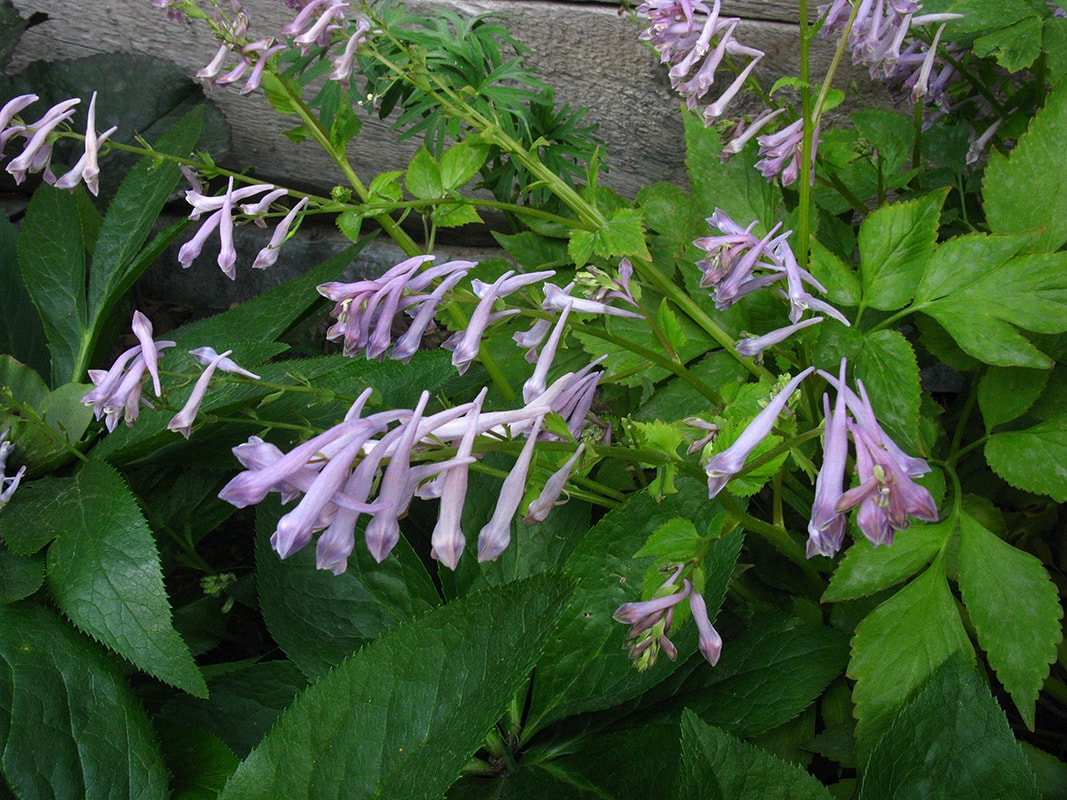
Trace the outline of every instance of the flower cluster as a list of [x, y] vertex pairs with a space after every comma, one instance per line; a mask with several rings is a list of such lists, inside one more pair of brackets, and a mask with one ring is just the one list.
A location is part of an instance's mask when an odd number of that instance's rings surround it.
[[[823, 372], [818, 372], [838, 393], [833, 412], [824, 396], [826, 415], [823, 443], [824, 460], [816, 481], [816, 490], [809, 528], [808, 557], [818, 554], [832, 556], [840, 549], [845, 530], [845, 514], [857, 507], [856, 524], [873, 545], [891, 544], [894, 532], [908, 527], [910, 517], [932, 522], [938, 520], [938, 512], [930, 492], [911, 480], [930, 471], [924, 459], [909, 456], [884, 432], [877, 420], [862, 382], [857, 380], [858, 395], [847, 387], [845, 380], [846, 363], [843, 359], [838, 378]], [[757, 415], [731, 446], [711, 456], [704, 467], [708, 476], [709, 497], [715, 497], [733, 476], [742, 470], [745, 462], [761, 441], [769, 435], [792, 395], [802, 381], [816, 370], [810, 366], [790, 380]], [[854, 445], [858, 486], [846, 490], [844, 485], [849, 437]]]
[[[269, 184], [255, 184], [235, 189], [232, 176], [228, 181], [224, 195], [210, 196], [203, 194], [203, 188], [192, 173], [186, 173], [194, 186], [184, 194], [193, 209], [188, 218], [198, 221], [203, 214], [209, 214], [191, 239], [180, 248], [177, 259], [183, 268], [188, 268], [200, 254], [207, 240], [214, 232], [218, 231], [220, 247], [217, 259], [218, 266], [231, 280], [235, 279], [237, 254], [233, 239], [235, 209], [260, 226], [266, 226], [263, 218], [275, 202], [288, 195], [288, 191]], [[261, 270], [273, 265], [277, 260], [280, 247], [290, 236], [294, 222], [309, 203], [307, 196], [300, 199], [285, 215], [277, 225], [268, 244], [260, 250], [251, 266]], [[262, 196], [254, 203], [239, 204], [258, 195]]]
[[788, 300], [790, 325], [762, 336], [745, 339], [737, 346], [742, 355], [757, 356], [767, 347], [780, 342], [797, 331], [821, 321], [823, 317], [801, 318], [806, 309], [831, 317], [846, 326], [850, 324], [846, 317], [830, 304], [812, 295], [805, 285], [825, 294], [825, 288], [806, 270], [800, 267], [788, 242], [791, 231], [779, 234], [780, 223], [775, 225], [762, 239], [753, 233], [757, 220], [742, 228], [719, 208], [706, 222], [721, 233], [695, 240], [694, 245], [708, 254], [695, 264], [703, 273], [700, 286], [713, 289], [712, 294], [717, 308], [724, 311], [746, 295], [784, 281], [785, 289], [780, 293]]
[[[162, 396], [158, 365], [159, 354], [165, 349], [176, 345], [173, 341], [153, 340], [153, 327], [147, 317], [139, 311], [134, 311], [132, 329], [139, 343], [121, 353], [109, 370], [89, 370], [88, 374], [95, 387], [81, 398], [84, 404], [93, 407], [95, 419], [104, 418], [106, 427], [109, 432], [116, 428], [121, 416], [129, 427], [137, 420], [142, 405], [153, 408], [152, 404], [142, 396], [145, 377], [151, 378], [154, 393], [157, 398]], [[176, 431], [188, 438], [212, 377], [217, 369], [255, 379], [260, 377], [244, 369], [228, 357], [232, 351], [226, 351], [220, 355], [209, 347], [202, 347], [189, 352], [205, 368], [196, 383], [185, 405], [168, 424], [168, 429]]]
[[668, 637], [673, 621], [675, 608], [686, 598], [699, 634], [699, 649], [707, 661], [713, 666], [718, 663], [723, 643], [721, 637], [711, 624], [703, 595], [693, 590], [690, 580], [683, 578], [679, 587], [678, 580], [684, 569], [683, 565], [677, 567], [671, 576], [655, 591], [652, 598], [646, 601], [625, 603], [617, 609], [613, 616], [615, 620], [631, 626], [627, 633], [626, 644], [638, 670], [644, 670], [654, 666], [659, 650], [663, 651], [673, 662], [677, 657], [677, 649]]
[[14, 447], [13, 443], [7, 439], [10, 429], [0, 432], [0, 510], [4, 507], [11, 499], [18, 487], [22, 478], [26, 471], [26, 466], [21, 467], [11, 476], [6, 476], [7, 460]]
[[94, 196], [99, 192], [98, 178], [99, 174], [98, 157], [100, 147], [118, 128], [113, 127], [102, 133], [97, 133], [95, 128], [96, 96], [94, 91], [88, 109], [83, 153], [71, 169], [57, 178], [51, 168], [53, 144], [58, 137], [57, 128], [73, 119], [75, 107], [82, 101], [77, 97], [65, 100], [51, 107], [44, 115], [34, 122], [25, 122], [19, 116], [22, 111], [39, 99], [38, 95], [30, 94], [16, 96], [0, 108], [0, 152], [9, 141], [17, 137], [25, 138], [26, 143], [21, 153], [11, 160], [5, 170], [14, 177], [17, 184], [22, 182], [28, 173], [41, 172], [44, 180], [55, 187], [73, 190], [81, 181]]
[[637, 7], [637, 13], [647, 18], [649, 27], [639, 36], [659, 52], [662, 63], [671, 65], [669, 73], [672, 87], [684, 97], [688, 108], [694, 110], [701, 106], [714, 82], [716, 72], [727, 57], [747, 58], [748, 62], [716, 99], [703, 107], [704, 123], [709, 124], [723, 115], [728, 104], [739, 91], [764, 55], [763, 51], [740, 44], [732, 36], [741, 19], [720, 17], [721, 0], [714, 0], [712, 8], [700, 0], [650, 0]]
[[[371, 515], [364, 532], [366, 545], [376, 561], [382, 561], [399, 540], [399, 523], [415, 497], [440, 500], [439, 517], [431, 538], [432, 557], [454, 570], [467, 544], [461, 521], [477, 437], [513, 438], [525, 435], [526, 443], [501, 489], [494, 514], [478, 535], [478, 561], [495, 560], [509, 544], [511, 523], [524, 496], [535, 444], [545, 415], [561, 412], [576, 390], [577, 376], [569, 372], [519, 410], [483, 411], [485, 389], [475, 401], [425, 416], [428, 393], [423, 394], [414, 410], [389, 410], [362, 416], [371, 389], [361, 394], [342, 422], [286, 452], [255, 437], [234, 449], [234, 454], [246, 469], [233, 478], [218, 495], [238, 508], [260, 503], [270, 491], [279, 491], [284, 502], [303, 495], [296, 506], [280, 519], [270, 542], [283, 559], [310, 543], [314, 532], [321, 531], [316, 547], [317, 567], [341, 574], [355, 545], [355, 528], [361, 515]], [[530, 504], [526, 522], [542, 521], [561, 494], [581, 455], [581, 447], [547, 482], [539, 497]], [[443, 460], [432, 460], [443, 445], [453, 454]]]

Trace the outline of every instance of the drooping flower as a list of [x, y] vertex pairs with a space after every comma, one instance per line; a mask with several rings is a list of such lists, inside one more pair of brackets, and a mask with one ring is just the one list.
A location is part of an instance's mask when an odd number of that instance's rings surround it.
[[[45, 181], [53, 184], [56, 180], [50, 169], [50, 163], [55, 129], [61, 124], [71, 119], [74, 114], [74, 107], [82, 101], [78, 98], [72, 98], [54, 105], [37, 121], [19, 126], [9, 127], [5, 133], [9, 136], [20, 135], [28, 140], [21, 153], [9, 162], [6, 171], [14, 177], [16, 184], [20, 184], [28, 173], [43, 172]], [[10, 101], [21, 103], [29, 95]], [[10, 103], [5, 105], [6, 111]]]
[[209, 362], [198, 378], [186, 403], [183, 407], [168, 423], [168, 429], [181, 433], [188, 440], [194, 422], [207, 391], [210, 381], [221, 362], [231, 354], [233, 350], [227, 350]]
[[[766, 179], [773, 180], [780, 177], [783, 187], [795, 183], [799, 176], [803, 138], [803, 120], [799, 119], [774, 133], [757, 136], [761, 160], [754, 165]], [[817, 127], [812, 136], [812, 153], [811, 157], [812, 169], [809, 181], [814, 182], [814, 166], [819, 137], [819, 132]]]
[[[833, 412], [830, 412], [828, 396], [824, 395], [823, 400], [826, 412], [823, 439], [823, 463], [816, 478], [815, 497], [808, 528], [809, 536], [807, 547], [808, 559], [816, 555], [833, 556], [840, 548], [845, 532], [846, 519], [837, 509], [837, 503], [843, 492], [848, 446], [845, 392], [838, 391]], [[842, 359], [838, 385], [843, 386], [845, 382], [846, 361]]]
[[723, 645], [723, 640], [711, 623], [708, 613], [705, 598], [698, 592], [690, 590], [689, 597], [690, 610], [699, 635], [699, 650], [711, 666], [716, 666], [720, 657]]
[[[461, 526], [462, 512], [465, 504], [469, 472], [469, 467], [464, 464], [452, 467], [442, 474], [440, 509], [437, 523], [431, 535], [431, 556], [449, 568], [455, 570], [466, 543]], [[456, 457], [463, 460], [471, 455], [477, 430], [477, 421], [487, 390], [483, 389], [476, 399], [465, 431], [456, 450]]]
[[644, 670], [654, 666], [659, 650], [663, 651], [673, 662], [677, 657], [677, 649], [668, 637], [673, 619], [673, 609], [690, 595], [691, 583], [683, 578], [682, 586], [678, 586], [677, 581], [683, 569], [683, 564], [660, 586], [649, 600], [622, 604], [613, 615], [614, 620], [631, 626], [626, 636], [626, 645], [629, 649], [629, 655], [639, 670]]
[[564, 464], [552, 474], [546, 482], [540, 494], [530, 505], [524, 520], [527, 524], [544, 521], [554, 506], [558, 504], [559, 499], [574, 468], [579, 462], [585, 448], [586, 443], [582, 442]]
[[86, 405], [93, 406], [95, 419], [104, 418], [108, 431], [113, 431], [117, 426], [120, 416], [124, 417], [126, 424], [131, 427], [139, 415], [140, 405], [152, 405], [142, 398], [143, 380], [146, 374], [151, 376], [156, 397], [161, 395], [161, 389], [157, 369], [158, 354], [164, 349], [175, 345], [174, 341], [152, 341], [152, 325], [142, 313], [134, 311], [133, 330], [140, 343], [121, 353], [109, 370], [89, 370], [88, 374], [95, 388], [84, 395], [81, 401]]
[[804, 379], [814, 371], [815, 367], [809, 367], [790, 380], [786, 385], [755, 417], [731, 446], [711, 457], [705, 466], [705, 470], [708, 476], [709, 498], [714, 498], [734, 475], [741, 471], [748, 456], [770, 433], [792, 394]]
[[14, 474], [9, 477], [6, 473], [8, 457], [14, 448], [13, 443], [6, 439], [11, 429], [6, 429], [0, 433], [0, 510], [10, 501], [26, 471], [26, 465], [21, 466]]
[[55, 188], [73, 189], [80, 181], [84, 181], [86, 187], [94, 196], [98, 195], [99, 189], [98, 175], [100, 171], [98, 161], [99, 146], [104, 142], [117, 130], [117, 126], [113, 126], [99, 135], [95, 129], [95, 110], [97, 93], [93, 92], [89, 106], [83, 154], [68, 172], [56, 180], [54, 184]]
[[538, 434], [544, 417], [537, 417], [527, 435], [527, 439], [515, 463], [502, 485], [493, 516], [480, 532], [478, 542], [478, 562], [494, 560], [509, 546], [511, 535], [511, 522], [523, 498], [526, 486], [528, 471], [531, 463]]
[[211, 346], [204, 346], [188, 352], [202, 365], [207, 366], [218, 358], [216, 369], [260, 381], [260, 376], [243, 368], [231, 359], [225, 356], [220, 357], [218, 353]]

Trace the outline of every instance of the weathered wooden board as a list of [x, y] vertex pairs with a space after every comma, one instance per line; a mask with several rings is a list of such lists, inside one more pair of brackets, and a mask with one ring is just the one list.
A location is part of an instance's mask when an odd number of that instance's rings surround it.
[[[617, 4], [591, 1], [563, 3], [552, 0], [415, 0], [408, 5], [416, 9], [442, 5], [466, 14], [495, 13], [507, 16], [515, 36], [534, 50], [532, 58], [547, 81], [556, 87], [557, 100], [589, 109], [588, 119], [599, 124], [611, 170], [603, 182], [630, 196], [642, 185], [662, 180], [684, 183], [683, 149], [677, 100], [654, 54], [638, 40], [639, 24], [619, 15]], [[38, 11], [48, 13], [51, 21], [29, 30], [16, 52], [13, 70], [34, 59], [62, 59], [109, 51], [135, 52], [173, 61], [192, 75], [210, 59], [216, 48], [204, 25], [173, 23], [147, 0], [96, 0], [88, 8], [83, 0], [13, 0], [23, 15]], [[233, 87], [208, 91], [232, 126], [234, 143], [230, 166], [256, 165], [262, 173], [278, 181], [326, 188], [337, 180], [336, 173], [312, 143], [297, 146], [279, 134], [290, 124], [272, 114], [262, 96], [241, 97]], [[795, 4], [783, 0], [740, 0], [723, 4], [725, 13], [747, 18], [737, 33], [739, 39], [768, 53], [759, 70], [766, 83], [797, 70]], [[371, 120], [351, 148], [353, 162], [364, 176], [405, 165], [416, 144], [399, 143], [384, 124]], [[293, 15], [281, 0], [244, 0], [253, 15], [253, 34], [267, 36], [280, 30]], [[846, 69], [836, 82], [839, 87], [854, 82], [862, 93], [859, 104], [887, 103], [880, 86], [871, 83], [862, 71]], [[814, 75], [824, 70], [832, 54], [829, 41], [816, 45]]]

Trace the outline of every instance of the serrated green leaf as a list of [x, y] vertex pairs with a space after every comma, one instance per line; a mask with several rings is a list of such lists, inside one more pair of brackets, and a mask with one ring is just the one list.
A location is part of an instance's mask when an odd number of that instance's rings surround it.
[[860, 272], [863, 284], [862, 305], [882, 310], [890, 311], [904, 307], [912, 299], [917, 285], [936, 246], [940, 211], [948, 192], [947, 187], [917, 199], [883, 206], [870, 214], [862, 223], [858, 236], [860, 255]]
[[572, 230], [567, 251], [576, 265], [585, 266], [594, 255], [604, 258], [623, 257], [635, 257], [647, 260], [651, 258], [645, 242], [643, 217], [640, 209], [620, 208], [612, 212], [601, 227], [594, 232], [576, 228]]
[[[575, 797], [604, 800], [608, 798], [655, 798], [664, 796], [664, 789], [674, 782], [679, 760], [679, 738], [677, 721], [673, 720], [661, 723], [645, 723], [638, 726], [606, 731], [588, 739], [574, 752], [550, 762], [552, 771], [565, 776], [572, 785], [585, 791]], [[538, 797], [550, 797], [554, 800], [560, 796], [553, 791]]]
[[833, 796], [818, 780], [799, 766], [785, 761], [754, 745], [749, 744], [705, 723], [691, 711], [685, 710], [681, 722], [681, 761], [676, 797], [716, 800], [764, 800], [773, 796], [793, 800], [832, 800]]
[[648, 229], [671, 241], [678, 248], [689, 248], [693, 240], [707, 231], [707, 225], [695, 205], [691, 196], [674, 184], [666, 183], [656, 183], [642, 187], [635, 200], [643, 212]]
[[405, 175], [405, 185], [408, 191], [418, 199], [436, 199], [442, 197], [444, 193], [440, 167], [425, 147], [421, 147], [412, 158]]
[[1016, 419], [1028, 410], [1041, 394], [1051, 375], [1051, 370], [1038, 370], [1013, 367], [992, 367], [984, 372], [978, 384], [978, 402], [987, 432], [999, 425]]
[[833, 304], [845, 306], [859, 306], [861, 295], [859, 279], [852, 267], [846, 264], [818, 241], [813, 239], [809, 266], [813, 276], [827, 288], [826, 298]]
[[524, 231], [510, 236], [496, 231], [491, 231], [493, 237], [501, 247], [522, 266], [530, 271], [534, 271], [567, 265], [571, 263], [567, 253], [566, 242], [560, 239], [546, 237], [532, 231]]
[[978, 276], [971, 282], [938, 299], [925, 301], [920, 309], [935, 319], [948, 331], [964, 351], [988, 364], [998, 366], [1015, 366], [1045, 369], [1051, 366], [1051, 360], [1019, 333], [1018, 329], [1040, 333], [1057, 333], [1067, 330], [1067, 253], [1040, 253], [1012, 258]]
[[468, 183], [478, 172], [487, 159], [489, 152], [488, 145], [475, 144], [469, 141], [464, 141], [445, 150], [440, 159], [440, 173], [442, 185], [445, 190], [459, 189]]
[[1035, 15], [974, 40], [973, 47], [974, 54], [980, 57], [994, 56], [998, 64], [1010, 72], [1017, 72], [1031, 66], [1040, 54], [1042, 43], [1043, 20]]
[[940, 665], [957, 652], [973, 659], [973, 649], [962, 623], [946, 578], [942, 559], [936, 559], [929, 568], [889, 599], [883, 602], [858, 625], [852, 641], [852, 655], [846, 675], [855, 681], [853, 700], [855, 705], [857, 749], [862, 763], [885, 730], [897, 709]]
[[[1033, 730], [1035, 722], [1035, 706], [1039, 691], [1049, 673], [1049, 664], [1056, 659], [1057, 645], [1064, 639], [1060, 622], [1063, 615], [1056, 586], [1051, 581], [1045, 568], [1037, 558], [1008, 544], [986, 529], [964, 511], [960, 518], [959, 586], [979, 641], [1000, 681], [1008, 690], [1028, 727]], [[1010, 592], [1003, 592], [1006, 586], [1012, 587]]]
[[74, 479], [47, 476], [39, 480], [23, 482], [0, 516], [0, 531], [5, 543], [12, 551], [24, 555], [32, 555], [38, 552], [56, 537], [65, 526], [67, 517], [66, 505], [73, 490]]
[[1067, 85], [1061, 81], [1050, 93], [1009, 157], [991, 156], [983, 177], [983, 196], [990, 227], [994, 232], [1003, 233], [1041, 229], [1036, 245], [1039, 249], [1051, 251], [1059, 249], [1067, 239], [1067, 174], [1062, 168], [1062, 146], [1067, 137]]
[[366, 214], [363, 210], [349, 209], [340, 214], [336, 219], [335, 223], [339, 231], [350, 241], [354, 243], [359, 241], [360, 233], [363, 219]]
[[940, 244], [930, 258], [917, 288], [915, 301], [916, 307], [944, 298], [968, 286], [999, 268], [1015, 256], [1034, 243], [1034, 234], [1028, 232], [1020, 234], [990, 235], [986, 234], [969, 234], [953, 238]]
[[1038, 800], [1036, 780], [1003, 712], [989, 693], [983, 678], [965, 657], [956, 654], [927, 678], [915, 696], [894, 715], [873, 751], [864, 771], [859, 800], [894, 800], [907, 797], [950, 797], [954, 800]]
[[438, 605], [440, 599], [425, 568], [406, 540], [399, 541], [392, 556], [381, 564], [376, 563], [362, 543], [362, 524], [357, 532], [357, 545], [349, 559], [348, 569], [340, 577], [316, 568], [314, 547], [306, 547], [283, 561], [270, 547], [269, 539], [283, 510], [275, 498], [257, 506], [257, 589], [264, 619], [274, 638], [294, 663], [310, 677], [318, 677], [382, 633]]
[[215, 800], [226, 781], [238, 767], [238, 758], [221, 740], [206, 731], [179, 725], [166, 724], [158, 726], [162, 738], [164, 755], [169, 769], [173, 776], [171, 800]]
[[690, 559], [703, 545], [703, 538], [690, 520], [678, 517], [665, 521], [652, 533], [642, 547], [634, 554], [635, 558], [650, 556], [674, 561], [680, 563]]
[[122, 477], [104, 462], [92, 460], [79, 471], [66, 498], [66, 522], [48, 551], [48, 588], [57, 606], [75, 625], [149, 674], [197, 696], [207, 696], [205, 683], [184, 642], [171, 625], [171, 613], [163, 582], [155, 541]]
[[431, 221], [440, 228], [451, 228], [476, 223], [481, 223], [483, 220], [473, 205], [462, 203], [443, 203], [434, 207], [430, 214]]
[[685, 346], [688, 342], [688, 338], [677, 317], [667, 300], [663, 298], [656, 313], [656, 321], [671, 347], [677, 349]]
[[163, 800], [169, 796], [166, 769], [148, 717], [126, 682], [117, 662], [46, 607], [29, 602], [0, 606], [0, 715], [0, 765], [5, 783], [24, 800], [111, 800], [118, 797], [140, 800]]
[[1061, 18], [1045, 19], [1042, 34], [1042, 46], [1046, 59], [1049, 80], [1052, 85], [1056, 85], [1067, 71], [1067, 19]]
[[914, 453], [923, 453], [923, 446], [919, 434], [921, 392], [919, 367], [911, 343], [898, 331], [882, 330], [865, 334], [861, 349], [850, 366], [853, 378], [862, 380], [870, 396], [872, 406], [882, 427], [904, 449]]
[[[698, 530], [706, 528], [720, 508], [717, 503], [707, 501], [706, 489], [694, 480], [678, 479], [678, 492], [658, 502], [646, 492], [632, 495], [626, 504], [610, 512], [587, 532], [567, 562], [564, 572], [579, 583], [539, 664], [526, 728], [530, 734], [551, 722], [574, 713], [608, 708], [639, 694], [668, 677], [678, 663], [662, 659], [652, 669], [640, 673], [632, 667], [623, 648], [626, 628], [610, 616], [623, 603], [639, 599], [643, 577], [653, 559], [633, 557], [653, 532], [668, 520], [681, 517], [691, 520]], [[723, 555], [724, 566], [709, 568], [705, 596], [712, 616], [719, 605], [713, 601], [731, 579], [740, 537], [734, 535], [715, 544], [709, 557], [714, 560], [718, 551], [733, 553], [733, 560]], [[696, 637], [691, 625], [686, 625], [674, 638], [681, 662], [696, 650]]]
[[528, 675], [570, 591], [570, 583], [557, 577], [539, 576], [455, 601], [385, 635], [317, 681], [290, 706], [263, 741], [242, 764], [221, 795], [221, 800], [270, 796], [290, 798], [439, 798], [453, 781]]
[[755, 616], [743, 634], [731, 638], [724, 647], [721, 660], [708, 674], [704, 688], [684, 695], [684, 705], [708, 723], [722, 728], [733, 735], [746, 738], [766, 732], [793, 719], [812, 704], [844, 670], [849, 657], [848, 638], [833, 628], [810, 625], [794, 617], [777, 614], [763, 613]]
[[855, 542], [840, 561], [822, 598], [822, 602], [836, 602], [868, 596], [897, 584], [915, 574], [932, 560], [955, 530], [955, 521], [950, 519], [936, 524], [916, 523], [895, 537], [891, 547], [874, 547], [864, 540]]
[[79, 378], [74, 372], [83, 339], [87, 334], [88, 315], [85, 291], [85, 245], [74, 198], [68, 191], [42, 185], [35, 191], [27, 208], [18, 239], [18, 260], [24, 285], [41, 317], [51, 353], [52, 384], [57, 385]]
[[1067, 461], [1067, 416], [1062, 416], [1021, 431], [1010, 431], [995, 433], [986, 442], [984, 450], [986, 459], [992, 469], [1013, 486], [1028, 491], [1048, 495], [1058, 502], [1067, 502], [1067, 472], [1063, 469]]

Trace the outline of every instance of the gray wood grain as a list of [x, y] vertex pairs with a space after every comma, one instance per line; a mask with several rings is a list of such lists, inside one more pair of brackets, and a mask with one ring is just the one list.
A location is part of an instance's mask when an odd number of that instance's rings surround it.
[[[506, 16], [515, 36], [533, 49], [531, 60], [555, 89], [558, 101], [589, 109], [588, 120], [599, 124], [610, 168], [604, 183], [629, 196], [646, 183], [663, 180], [685, 184], [679, 104], [655, 55], [637, 39], [641, 26], [618, 14], [618, 4], [590, 0], [564, 3], [551, 0], [418, 0], [409, 4], [414, 10], [443, 5], [465, 14], [496, 13]], [[209, 60], [217, 48], [204, 25], [172, 23], [146, 0], [95, 0], [90, 14], [83, 0], [13, 0], [23, 15], [40, 10], [50, 15], [50, 21], [29, 31], [17, 49], [12, 70], [38, 58], [63, 59], [110, 51], [136, 52], [173, 61], [192, 75]], [[242, 98], [233, 87], [207, 90], [232, 126], [234, 145], [228, 166], [256, 165], [261, 173], [280, 182], [324, 188], [339, 180], [329, 162], [311, 142], [296, 146], [280, 134], [292, 124], [273, 114], [260, 94]], [[783, 74], [796, 74], [797, 33], [795, 4], [781, 0], [740, 0], [724, 3], [724, 13], [749, 18], [737, 29], [738, 40], [767, 52], [758, 72], [766, 87]], [[355, 166], [366, 179], [379, 171], [403, 168], [418, 143], [398, 143], [386, 124], [370, 119], [349, 151]], [[280, 0], [245, 0], [253, 16], [252, 33], [263, 36], [278, 32], [293, 14]], [[834, 83], [841, 88], [854, 83], [858, 90], [852, 106], [886, 105], [885, 92], [862, 71], [847, 67]], [[814, 50], [814, 75], [824, 71], [832, 54], [832, 42], [818, 40]]]

